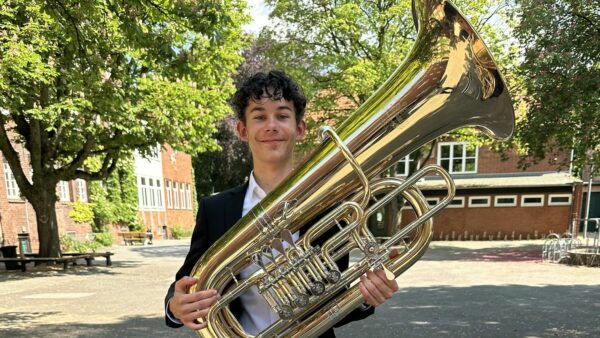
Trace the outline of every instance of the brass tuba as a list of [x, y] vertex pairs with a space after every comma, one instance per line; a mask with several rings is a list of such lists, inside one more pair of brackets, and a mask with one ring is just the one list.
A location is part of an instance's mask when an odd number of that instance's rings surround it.
[[[383, 171], [426, 143], [454, 129], [466, 126], [475, 126], [493, 138], [507, 139], [514, 129], [514, 112], [506, 85], [489, 51], [481, 39], [457, 8], [448, 0], [413, 0], [413, 12], [418, 33], [415, 45], [405, 60], [383, 85], [335, 131], [327, 126], [319, 130], [323, 142], [310, 157], [237, 223], [198, 260], [191, 275], [199, 280], [190, 292], [212, 288], [218, 289], [222, 297], [210, 310], [206, 318], [207, 327], [197, 332], [200, 337], [220, 337], [248, 336], [227, 306], [254, 285], [280, 319], [256, 336], [263, 337], [312, 337], [321, 334], [364, 301], [355, 282], [369, 269], [382, 266], [390, 278], [397, 277], [421, 257], [431, 240], [433, 215], [451, 202], [455, 192], [455, 187], [448, 173], [439, 166], [426, 166], [406, 180], [395, 178], [379, 178]], [[401, 228], [385, 242], [379, 243], [367, 227], [369, 217], [392, 199], [400, 196], [409, 202], [416, 214], [416, 219]], [[421, 193], [414, 185], [419, 179], [428, 174], [439, 174], [447, 185], [447, 196], [435, 206], [429, 206]], [[362, 257], [345, 271], [339, 271], [334, 261], [347, 254], [353, 249]], [[261, 267], [243, 281], [236, 278], [240, 271], [253, 262]], [[311, 220], [325, 213], [295, 242], [291, 236]], [[319, 247], [314, 241], [328, 231], [336, 232]], [[392, 247], [400, 248], [401, 254], [392, 260], [388, 257]], [[274, 249], [283, 254], [273, 255]]]

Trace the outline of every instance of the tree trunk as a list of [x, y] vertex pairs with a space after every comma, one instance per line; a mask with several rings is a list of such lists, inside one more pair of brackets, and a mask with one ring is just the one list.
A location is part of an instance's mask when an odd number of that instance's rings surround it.
[[37, 227], [39, 240], [39, 257], [60, 257], [60, 247], [58, 227], [56, 212], [56, 186], [45, 186], [37, 189], [31, 202], [36, 214]]

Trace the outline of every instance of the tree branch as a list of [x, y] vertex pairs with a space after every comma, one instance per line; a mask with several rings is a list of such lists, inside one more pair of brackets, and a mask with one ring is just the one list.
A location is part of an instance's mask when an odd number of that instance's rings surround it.
[[7, 122], [4, 118], [0, 116], [0, 122], [2, 122], [3, 126], [0, 130], [0, 149], [10, 167], [14, 177], [21, 192], [29, 201], [33, 194], [33, 189], [22, 168], [18, 152], [14, 149], [13, 144], [9, 138], [5, 128]]

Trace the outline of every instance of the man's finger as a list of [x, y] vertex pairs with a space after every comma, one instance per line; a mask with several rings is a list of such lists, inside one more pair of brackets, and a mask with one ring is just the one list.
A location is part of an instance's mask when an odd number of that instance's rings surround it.
[[373, 297], [376, 302], [377, 306], [385, 302], [385, 298], [378, 289], [369, 278], [369, 274], [367, 274], [367, 277], [363, 278], [364, 279], [360, 282], [364, 284], [366, 288]]
[[177, 281], [175, 284], [175, 292], [178, 292], [187, 293], [189, 287], [197, 283], [197, 280], [198, 279], [186, 276]]
[[204, 328], [208, 325], [207, 324], [206, 322], [200, 323], [195, 322], [197, 321], [192, 320], [191, 321], [187, 321], [183, 322], [184, 325], [189, 328], [193, 330], [199, 330]]
[[189, 302], [194, 302], [201, 301], [201, 300], [217, 296], [217, 291], [214, 289], [209, 289], [207, 290], [199, 291], [189, 294], [191, 296], [188, 298]]
[[[372, 306], [376, 306], [378, 305], [376, 301], [375, 301], [373, 297], [370, 293], [366, 288], [363, 282], [359, 283], [359, 288], [366, 304], [368, 304]], [[362, 279], [364, 277], [361, 277], [361, 281]]]

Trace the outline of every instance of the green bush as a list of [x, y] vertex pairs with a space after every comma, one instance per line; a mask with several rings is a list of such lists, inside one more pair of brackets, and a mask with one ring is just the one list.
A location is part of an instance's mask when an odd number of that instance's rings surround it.
[[94, 241], [98, 243], [100, 246], [105, 247], [109, 247], [113, 245], [114, 241], [114, 239], [112, 233], [108, 232], [104, 232], [100, 233], [94, 233]]
[[73, 203], [73, 209], [69, 212], [68, 216], [78, 223], [92, 223], [94, 219], [93, 207], [93, 203], [86, 203], [78, 201]]
[[190, 228], [184, 228], [179, 225], [175, 225], [174, 224], [171, 230], [171, 234], [174, 239], [180, 239], [188, 237], [190, 237], [192, 233], [192, 229]]
[[93, 252], [101, 246], [97, 241], [91, 240], [80, 241], [74, 238], [67, 234], [63, 234], [60, 238], [60, 244], [62, 252], [76, 252], [78, 253]]

